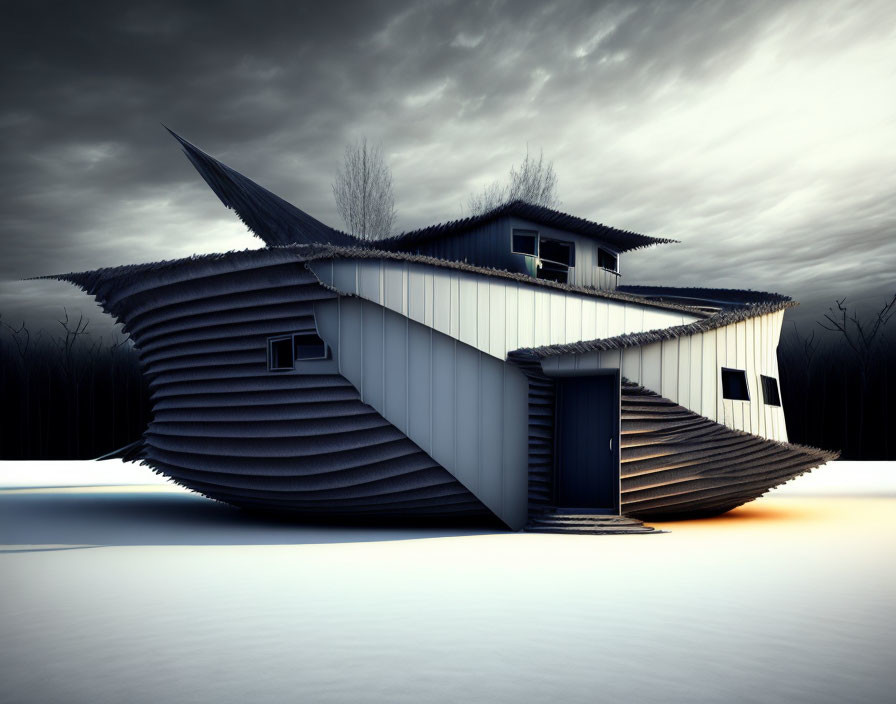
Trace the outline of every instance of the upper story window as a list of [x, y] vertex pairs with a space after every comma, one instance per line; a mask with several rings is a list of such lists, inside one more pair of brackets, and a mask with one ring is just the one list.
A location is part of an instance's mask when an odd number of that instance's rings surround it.
[[324, 360], [329, 358], [329, 351], [326, 344], [315, 331], [310, 331], [268, 338], [268, 371], [294, 371], [296, 361]]
[[611, 271], [616, 272], [618, 271], [618, 257], [613, 253], [600, 247], [598, 250], [598, 267]]
[[530, 256], [538, 256], [538, 235], [537, 231], [514, 229], [512, 235], [512, 253], [522, 254]]
[[575, 252], [574, 243], [565, 241], [545, 238], [541, 238], [539, 256], [542, 260], [570, 267], [575, 266]]
[[723, 367], [721, 371], [723, 398], [727, 399], [749, 401], [749, 394], [745, 370], [725, 368]]
[[763, 375], [760, 375], [764, 399], [764, 403], [768, 405], [781, 406], [781, 401], [778, 383], [775, 378]]

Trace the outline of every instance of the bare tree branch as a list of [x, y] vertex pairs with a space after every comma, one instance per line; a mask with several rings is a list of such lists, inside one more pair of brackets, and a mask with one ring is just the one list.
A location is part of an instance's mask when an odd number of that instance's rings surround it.
[[467, 209], [470, 215], [478, 215], [489, 211], [511, 201], [520, 200], [545, 207], [556, 208], [560, 203], [557, 194], [557, 178], [552, 162], [545, 163], [541, 149], [537, 159], [530, 153], [527, 145], [526, 155], [519, 167], [511, 167], [506, 185], [495, 182], [486, 187], [479, 193], [470, 195], [467, 202]]

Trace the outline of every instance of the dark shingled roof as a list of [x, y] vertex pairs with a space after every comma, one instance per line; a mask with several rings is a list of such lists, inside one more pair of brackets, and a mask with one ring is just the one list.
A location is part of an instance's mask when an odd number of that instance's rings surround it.
[[539, 287], [551, 288], [594, 297], [665, 309], [678, 310], [694, 316], [705, 316], [699, 309], [679, 304], [656, 301], [628, 293], [621, 293], [571, 285], [532, 277], [528, 275], [404, 252], [314, 244], [310, 245], [293, 245], [192, 256], [187, 258], [105, 268], [89, 271], [31, 277], [35, 279], [53, 279], [67, 281], [92, 294], [102, 285], [107, 288], [113, 280], [121, 278], [129, 281], [142, 274], [167, 270], [190, 271], [196, 277], [212, 274], [216, 262], [305, 262], [338, 258], [349, 259], [369, 258], [405, 261], [511, 280]]
[[165, 126], [165, 128], [180, 144], [186, 156], [227, 208], [233, 209], [246, 226], [269, 246], [300, 244], [325, 244], [393, 250], [408, 250], [423, 241], [464, 232], [501, 217], [513, 215], [544, 225], [598, 239], [620, 252], [628, 251], [656, 244], [677, 242], [670, 239], [656, 238], [614, 228], [519, 200], [510, 202], [481, 215], [430, 226], [374, 242], [360, 239], [324, 224], [206, 153]]
[[550, 345], [534, 348], [521, 348], [510, 353], [519, 358], [540, 359], [569, 354], [579, 354], [596, 351], [608, 351], [643, 345], [705, 332], [758, 316], [776, 312], [797, 305], [793, 300], [780, 294], [763, 294], [769, 297], [767, 301], [743, 304], [739, 307], [726, 308], [700, 320], [687, 324], [637, 333], [625, 334], [612, 337], [566, 344]]
[[329, 227], [253, 181], [210, 156], [166, 127], [169, 132], [181, 145], [186, 156], [227, 208], [233, 209], [246, 226], [269, 246], [303, 243], [328, 243], [340, 245], [357, 245], [360, 241], [350, 235]]
[[519, 200], [515, 200], [480, 215], [434, 225], [412, 231], [390, 238], [378, 241], [375, 246], [386, 249], [406, 249], [425, 241], [468, 231], [498, 218], [506, 216], [514, 216], [532, 221], [539, 224], [597, 239], [621, 252], [629, 251], [657, 244], [678, 242], [677, 240], [651, 237], [610, 227], [599, 223]]

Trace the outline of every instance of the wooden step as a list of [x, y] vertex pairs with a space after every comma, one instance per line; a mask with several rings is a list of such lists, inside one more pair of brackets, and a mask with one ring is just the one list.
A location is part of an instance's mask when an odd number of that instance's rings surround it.
[[659, 531], [649, 527], [638, 529], [620, 529], [614, 530], [595, 528], [591, 529], [581, 528], [538, 527], [527, 527], [524, 531], [534, 533], [557, 534], [609, 535], [640, 534], [660, 534], [667, 531]]
[[548, 511], [531, 519], [525, 529], [528, 532], [606, 535], [619, 534], [658, 534], [664, 532], [645, 525], [639, 520], [625, 516], [611, 515], [606, 513], [584, 512], [561, 508], [555, 508]]

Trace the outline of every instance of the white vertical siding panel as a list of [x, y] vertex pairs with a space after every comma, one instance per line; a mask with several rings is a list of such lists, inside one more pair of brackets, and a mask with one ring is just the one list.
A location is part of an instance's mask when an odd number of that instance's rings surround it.
[[691, 337], [685, 336], [678, 339], [678, 384], [676, 402], [685, 407], [691, 407], [691, 402], [690, 394], [691, 386], [690, 381], [691, 359]]
[[608, 368], [621, 369], [622, 361], [622, 350], [618, 349], [603, 351], [600, 354], [600, 362], [601, 368]]
[[599, 339], [600, 335], [597, 328], [597, 304], [594, 300], [584, 299], [582, 302], [582, 340], [593, 339]]
[[533, 347], [535, 344], [535, 337], [534, 333], [535, 325], [535, 295], [533, 290], [527, 287], [517, 287], [518, 294], [517, 325], [518, 333], [517, 348], [528, 347]]
[[425, 276], [421, 270], [411, 267], [408, 273], [408, 314], [411, 319], [420, 323], [425, 323], [424, 306], [425, 302], [424, 285]]
[[610, 304], [605, 301], [600, 301], [596, 300], [592, 302], [595, 308], [596, 333], [593, 339], [600, 339], [609, 337], [609, 326]]
[[363, 375], [362, 396], [364, 401], [381, 413], [385, 413], [383, 392], [384, 360], [383, 336], [384, 332], [384, 311], [383, 307], [364, 306], [362, 309], [363, 363]]
[[431, 409], [432, 427], [432, 458], [444, 467], [455, 468], [455, 444], [456, 440], [455, 417], [455, 348], [457, 344], [454, 340], [443, 335], [434, 334], [432, 338], [432, 374], [430, 379], [432, 403]]
[[624, 305], [616, 302], [608, 302], [607, 328], [606, 337], [614, 337], [624, 333]]
[[505, 312], [504, 316], [505, 334], [505, 344], [508, 351], [520, 348], [518, 331], [519, 319], [518, 307], [519, 295], [519, 286], [511, 286], [506, 289], [505, 298]]
[[644, 331], [644, 307], [634, 304], [624, 304], [625, 318], [625, 329], [628, 333]]
[[583, 336], [582, 325], [582, 298], [570, 296], [566, 300], [565, 342], [574, 342], [586, 339], [593, 339]]
[[363, 338], [362, 301], [356, 298], [340, 298], [340, 313], [339, 367], [342, 374], [360, 391], [363, 387]]
[[357, 294], [358, 261], [333, 260], [333, 272], [332, 285], [339, 290], [352, 294]]
[[665, 328], [675, 324], [668, 321], [667, 317], [663, 313], [656, 309], [645, 309], [643, 316], [643, 324], [645, 332]]
[[566, 315], [566, 297], [548, 293], [549, 301], [549, 344], [560, 344], [566, 341], [565, 331]]
[[490, 315], [490, 287], [487, 279], [478, 278], [476, 282], [477, 299], [476, 316], [477, 324], [476, 328], [477, 332], [474, 346], [483, 351], [489, 351]]
[[434, 277], [433, 286], [433, 325], [434, 329], [445, 334], [450, 334], [451, 292], [451, 277], [444, 272], [437, 272]]
[[434, 273], [431, 271], [426, 271], [424, 277], [424, 324], [429, 327], [433, 326], [434, 307], [433, 303], [434, 281]]
[[459, 277], [455, 274], [450, 275], [450, 294], [449, 315], [450, 319], [449, 330], [449, 334], [455, 338], [459, 338], [459, 321], [460, 313], [459, 288], [460, 290]]
[[666, 340], [661, 343], [662, 357], [662, 374], [660, 395], [674, 401], [676, 400], [678, 388], [678, 339]]
[[661, 343], [657, 342], [646, 345], [642, 347], [642, 363], [641, 367], [642, 385], [646, 388], [657, 393], [661, 393], [662, 387], [662, 352]]
[[428, 453], [432, 455], [432, 404], [431, 400], [432, 356], [431, 342], [433, 334], [431, 330], [417, 325], [410, 325], [408, 332], [408, 360], [407, 373], [408, 395], [408, 436]]
[[359, 295], [366, 299], [382, 305], [383, 302], [381, 292], [381, 270], [382, 262], [379, 260], [364, 260], [358, 263], [359, 269]]
[[550, 298], [548, 293], [538, 290], [535, 294], [535, 303], [534, 346], [541, 346], [550, 344], [551, 319]]
[[478, 294], [476, 280], [465, 275], [459, 278], [459, 328], [458, 337], [462, 342], [475, 346], [478, 332], [477, 307]]
[[622, 357], [622, 363], [621, 372], [622, 376], [635, 383], [640, 383], [641, 375], [641, 347], [630, 347], [623, 350]]
[[490, 354], [503, 360], [506, 356], [506, 326], [505, 313], [506, 309], [505, 292], [507, 287], [503, 285], [489, 284], [488, 303], [489, 308], [488, 321], [488, 347], [480, 345], [480, 349], [486, 349]]
[[407, 335], [408, 324], [407, 317], [386, 310], [384, 322], [384, 415], [404, 433], [408, 433], [408, 413], [407, 404], [408, 400]]
[[454, 437], [456, 462], [455, 467], [455, 476], [468, 487], [477, 492], [479, 484], [479, 435], [481, 431], [480, 381], [479, 364], [480, 353], [474, 348], [458, 343], [455, 347], [455, 368], [454, 383], [456, 404], [454, 425], [455, 433]]
[[715, 370], [716, 382], [716, 387], [717, 421], [730, 427], [734, 427], [732, 424], [733, 420], [730, 411], [730, 407], [731, 401], [724, 400], [721, 385], [721, 368], [729, 366], [727, 350], [728, 350], [727, 331], [725, 327], [715, 330], [716, 336], [716, 349], [717, 365]]
[[702, 360], [701, 403], [703, 415], [713, 420], [719, 421], [718, 408], [718, 396], [717, 387], [719, 372], [719, 364], [717, 356], [717, 330], [702, 333]]
[[699, 414], [703, 415], [703, 396], [702, 392], [703, 374], [703, 335], [699, 334], [690, 337], [690, 369], [689, 373], [690, 387], [689, 395], [690, 405], [690, 409]]
[[385, 307], [401, 314], [405, 314], [404, 307], [404, 279], [403, 275], [405, 266], [404, 262], [385, 260], [382, 263], [384, 287], [384, 303]]

